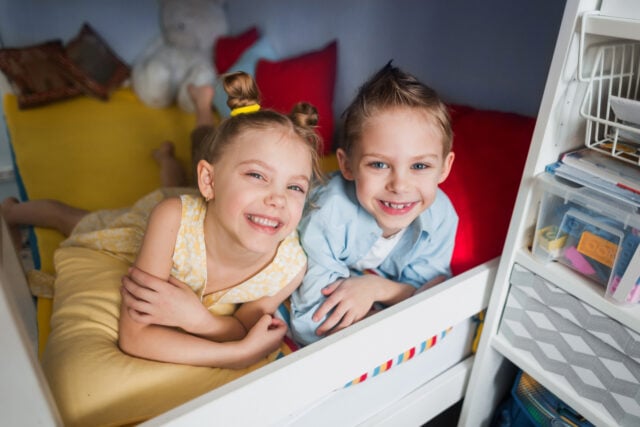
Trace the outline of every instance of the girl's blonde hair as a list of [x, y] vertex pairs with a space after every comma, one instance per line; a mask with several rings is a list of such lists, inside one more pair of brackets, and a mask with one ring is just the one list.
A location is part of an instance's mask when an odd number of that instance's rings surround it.
[[412, 75], [403, 71], [397, 67], [392, 66], [391, 61], [361, 86], [355, 98], [342, 115], [345, 119], [341, 144], [341, 148], [350, 156], [355, 144], [361, 139], [363, 128], [367, 120], [384, 110], [401, 107], [406, 107], [419, 109], [425, 112], [427, 116], [440, 131], [442, 135], [443, 151], [443, 159], [451, 151], [452, 147], [453, 134], [448, 109], [433, 89], [420, 82]]
[[[234, 115], [222, 121], [219, 127], [207, 137], [204, 159], [212, 163], [218, 160], [228, 146], [234, 143], [239, 135], [249, 130], [258, 130], [272, 129], [278, 126], [295, 134], [305, 143], [309, 150], [312, 160], [312, 182], [323, 179], [319, 159], [318, 150], [321, 145], [321, 139], [315, 130], [318, 120], [318, 111], [313, 105], [301, 102], [295, 105], [289, 114], [285, 115], [269, 109], [265, 109]], [[245, 107], [260, 106], [260, 93], [256, 84], [252, 77], [244, 72], [236, 72], [223, 75], [223, 87], [228, 96], [227, 104], [232, 111]]]

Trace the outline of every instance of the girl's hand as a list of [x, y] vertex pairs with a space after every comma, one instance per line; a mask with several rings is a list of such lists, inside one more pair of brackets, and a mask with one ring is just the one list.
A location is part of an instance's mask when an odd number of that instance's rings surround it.
[[257, 362], [265, 357], [279, 348], [287, 331], [287, 326], [283, 321], [268, 314], [264, 314], [252, 328], [248, 332], [246, 337], [241, 341], [244, 346], [245, 360], [247, 366]]
[[314, 314], [312, 318], [316, 323], [333, 310], [333, 311], [317, 329], [316, 334], [321, 336], [329, 333], [333, 333], [345, 328], [367, 316], [370, 312], [376, 300], [376, 288], [373, 283], [366, 282], [375, 282], [376, 276], [366, 275], [368, 276], [354, 277], [337, 281], [329, 285], [322, 290], [323, 295], [327, 297], [326, 301], [322, 304]]
[[213, 317], [204, 306], [190, 287], [171, 277], [168, 282], [155, 277], [133, 266], [128, 275], [123, 277], [121, 291], [122, 303], [133, 320], [140, 323], [175, 327], [179, 327], [188, 332], [196, 334], [210, 328]]

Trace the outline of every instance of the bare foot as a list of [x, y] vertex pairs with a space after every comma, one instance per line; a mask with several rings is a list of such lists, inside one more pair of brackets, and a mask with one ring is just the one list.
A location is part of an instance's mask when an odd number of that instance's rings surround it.
[[211, 85], [196, 85], [190, 84], [187, 88], [189, 94], [195, 106], [196, 123], [196, 127], [203, 126], [213, 126], [215, 123], [212, 113], [212, 103], [216, 89]]
[[20, 201], [14, 197], [8, 197], [1, 202], [0, 209], [0, 213], [6, 221], [12, 241], [16, 250], [22, 249], [24, 242], [20, 226], [20, 224], [15, 222], [15, 219], [12, 217], [11, 212], [14, 206], [20, 204]]
[[160, 167], [160, 178], [162, 187], [178, 187], [186, 185], [186, 177], [181, 165], [175, 156], [174, 147], [173, 143], [165, 140], [159, 148], [153, 150], [152, 155]]

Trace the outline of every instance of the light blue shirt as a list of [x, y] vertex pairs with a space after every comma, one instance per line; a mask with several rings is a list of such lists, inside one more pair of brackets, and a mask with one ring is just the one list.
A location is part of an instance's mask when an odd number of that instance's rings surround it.
[[[326, 299], [321, 292], [322, 288], [342, 278], [348, 278], [353, 265], [367, 255], [373, 245], [383, 234], [375, 219], [357, 201], [354, 182], [346, 180], [337, 172], [326, 185], [317, 189], [310, 198], [310, 205], [298, 227], [302, 245], [308, 257], [308, 269], [301, 285], [291, 296], [292, 331], [294, 339], [301, 344], [309, 344], [321, 338], [314, 333], [324, 320], [315, 323], [311, 317]], [[451, 277], [450, 264], [458, 221], [458, 217], [449, 199], [439, 188], [433, 204], [413, 221], [393, 250], [377, 269], [380, 275], [394, 281], [411, 285], [417, 288], [440, 275]]]

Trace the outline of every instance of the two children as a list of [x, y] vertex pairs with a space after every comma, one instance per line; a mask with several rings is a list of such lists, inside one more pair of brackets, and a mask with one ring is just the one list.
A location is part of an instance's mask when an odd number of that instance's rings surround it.
[[[361, 87], [346, 113], [343, 144], [337, 151], [340, 172], [314, 193], [298, 229], [307, 259], [298, 245], [295, 229], [317, 167], [313, 113], [308, 105], [293, 112], [290, 118], [269, 111], [249, 112], [257, 108], [257, 90], [247, 75], [231, 75], [225, 83], [230, 105], [238, 114], [222, 123], [215, 136], [210, 153], [197, 166], [197, 181], [202, 197], [185, 196], [160, 202], [149, 218], [147, 230], [135, 266], [123, 280], [120, 345], [125, 352], [142, 357], [179, 363], [233, 368], [250, 365], [278, 347], [287, 327], [270, 315], [291, 292], [293, 336], [305, 345], [342, 329], [367, 316], [379, 305], [392, 305], [449, 277], [457, 220], [455, 210], [438, 185], [447, 178], [453, 162], [452, 133], [447, 109], [434, 91], [389, 63]], [[224, 315], [211, 316], [208, 308]]]
[[299, 342], [308, 344], [348, 326], [368, 315], [375, 308], [375, 304], [391, 305], [410, 297], [416, 292], [438, 283], [450, 276], [450, 265], [457, 225], [457, 215], [448, 198], [437, 186], [447, 178], [453, 163], [452, 132], [447, 108], [433, 90], [389, 63], [361, 87], [355, 99], [346, 110], [343, 144], [336, 152], [341, 173], [335, 175], [312, 195], [309, 209], [298, 226], [302, 244], [308, 258], [308, 268], [302, 284], [291, 296], [293, 337]]

